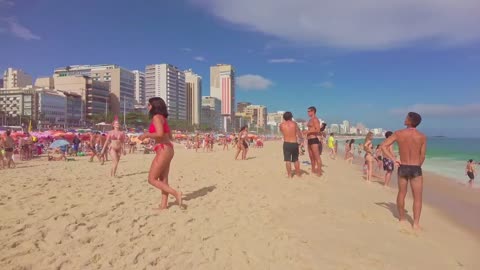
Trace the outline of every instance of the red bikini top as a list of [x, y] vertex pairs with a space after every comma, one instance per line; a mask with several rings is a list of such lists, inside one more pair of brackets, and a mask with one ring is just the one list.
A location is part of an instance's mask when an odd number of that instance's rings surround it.
[[[170, 133], [170, 128], [168, 124], [168, 122], [166, 118], [162, 116], [163, 120], [164, 118], [163, 129], [164, 133]], [[149, 132], [151, 133], [155, 133], [156, 131], [155, 127], [153, 123], [153, 119], [149, 127]]]

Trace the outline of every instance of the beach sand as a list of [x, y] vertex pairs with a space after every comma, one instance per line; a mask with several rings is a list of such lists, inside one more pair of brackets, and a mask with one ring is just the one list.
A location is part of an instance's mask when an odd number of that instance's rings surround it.
[[[185, 209], [180, 208], [173, 203], [169, 210], [161, 212], [152, 209], [160, 203], [160, 192], [147, 183], [147, 174], [153, 155], [135, 154], [122, 157], [118, 174], [122, 177], [114, 179], [107, 177], [110, 167], [88, 162], [84, 157], [71, 162], [48, 162], [43, 159], [19, 164], [18, 169], [0, 171], [0, 269], [400, 269], [480, 269], [479, 251], [480, 247], [479, 235], [467, 230], [435, 208], [424, 204], [421, 222], [425, 230], [415, 234], [409, 226], [400, 225], [395, 217], [395, 190], [385, 190], [381, 185], [364, 183], [357, 166], [346, 166], [343, 160], [331, 161], [324, 153], [325, 173], [321, 178], [310, 175], [297, 179], [286, 179], [280, 142], [267, 142], [264, 149], [251, 149], [248, 161], [233, 161], [233, 151], [225, 152], [217, 148], [215, 153], [195, 153], [177, 146], [170, 174], [170, 184], [184, 192]], [[406, 205], [410, 218], [412, 201], [408, 199]], [[301, 166], [308, 173], [308, 166]]]

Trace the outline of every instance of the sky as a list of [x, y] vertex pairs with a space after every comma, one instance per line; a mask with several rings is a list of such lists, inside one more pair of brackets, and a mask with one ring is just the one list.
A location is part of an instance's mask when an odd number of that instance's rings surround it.
[[461, 137], [480, 137], [480, 31], [476, 30], [480, 24], [480, 0], [391, 0], [349, 0], [239, 0], [159, 0], [155, 1], [107, 0], [60, 1], [54, 0], [0, 0], [0, 71], [9, 67], [20, 68], [35, 77], [52, 75], [56, 67], [79, 64], [117, 64], [126, 68], [143, 70], [147, 64], [169, 63], [184, 69], [190, 68], [203, 77], [203, 95], [209, 95], [209, 67], [218, 63], [227, 63], [235, 66], [237, 85], [236, 100], [266, 105], [269, 111], [292, 111], [296, 118], [306, 118], [307, 107], [316, 106], [319, 117], [330, 123], [338, 123], [345, 119], [353, 123], [362, 123], [370, 128], [381, 127], [391, 130], [403, 128], [403, 118], [408, 111], [418, 111], [424, 118], [419, 128], [428, 134]]

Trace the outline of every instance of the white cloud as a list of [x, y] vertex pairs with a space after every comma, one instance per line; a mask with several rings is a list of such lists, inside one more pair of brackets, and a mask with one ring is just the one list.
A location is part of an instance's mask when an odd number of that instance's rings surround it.
[[400, 108], [392, 109], [390, 113], [397, 115], [405, 115], [411, 111], [416, 112], [424, 116], [471, 116], [478, 117], [480, 114], [480, 104], [453, 105], [441, 104], [417, 104], [404, 108]]
[[40, 40], [41, 38], [37, 35], [33, 34], [31, 30], [20, 24], [15, 17], [9, 17], [7, 18], [0, 18], [0, 22], [1, 21], [5, 22], [9, 32], [16, 36], [25, 40]]
[[197, 56], [193, 58], [195, 61], [199, 61], [202, 62], [206, 61], [206, 58], [202, 56]]
[[329, 81], [325, 81], [320, 83], [317, 85], [323, 88], [328, 89], [334, 88], [334, 86], [335, 86], [333, 82]]
[[327, 73], [327, 75], [329, 78], [333, 78], [335, 75], [335, 73], [331, 71]]
[[375, 0], [365, 0], [361, 1], [341, 0], [334, 1], [328, 0], [302, 0], [290, 1], [268, 0], [192, 0], [209, 12], [225, 21], [242, 26], [250, 30], [257, 31], [289, 41], [309, 45], [324, 45], [332, 47], [359, 50], [365, 50], [384, 49], [407, 46], [417, 42], [429, 42], [434, 45], [462, 45], [480, 41], [480, 31], [474, 31], [480, 24], [480, 0], [421, 0], [399, 0], [395, 1]]
[[273, 82], [259, 75], [249, 74], [245, 74], [247, 75], [243, 75], [236, 78], [236, 82], [238, 86], [240, 89], [249, 90], [263, 90], [269, 88], [273, 83]]
[[268, 62], [271, 63], [296, 63], [300, 62], [299, 60], [292, 58], [280, 58], [276, 59], [269, 59]]

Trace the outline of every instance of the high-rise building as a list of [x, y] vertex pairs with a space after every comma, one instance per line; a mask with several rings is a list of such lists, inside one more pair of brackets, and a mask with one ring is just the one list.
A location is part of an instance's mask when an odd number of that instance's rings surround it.
[[9, 68], [4, 72], [3, 79], [3, 84], [4, 84], [3, 88], [9, 89], [26, 87], [30, 85], [33, 85], [33, 81], [32, 76], [18, 69]]
[[343, 133], [345, 134], [350, 133], [350, 122], [348, 120], [344, 120], [343, 123], [344, 128]]
[[112, 109], [108, 106], [110, 97], [110, 83], [95, 80], [87, 76], [79, 75], [71, 76], [61, 76], [63, 77], [55, 76], [54, 79], [54, 85], [56, 90], [70, 92], [78, 94], [82, 97], [82, 122], [86, 120], [91, 119], [93, 115], [104, 115]]
[[203, 96], [202, 99], [201, 119], [200, 117], [201, 124], [213, 129], [217, 130], [221, 130], [223, 127], [222, 123], [223, 119], [221, 116], [221, 101], [217, 98], [209, 96]]
[[334, 133], [338, 134], [340, 132], [340, 128], [338, 124], [331, 124], [330, 127], [329, 131], [331, 132], [329, 133]]
[[251, 123], [250, 124], [256, 127], [263, 128], [265, 128], [267, 123], [267, 107], [266, 107], [262, 105], [250, 105], [245, 108], [245, 114], [251, 119]]
[[82, 111], [81, 113], [82, 98], [80, 94], [64, 91], [59, 91], [48, 89], [38, 89], [37, 91], [38, 107], [38, 112], [37, 127], [41, 128], [68, 127], [75, 127], [82, 126]]
[[138, 70], [133, 70], [134, 78], [135, 98], [137, 104], [141, 105], [145, 105], [147, 101], [145, 98], [145, 73]]
[[35, 82], [34, 86], [48, 89], [54, 89], [54, 81], [53, 77], [40, 77], [36, 79]]
[[38, 106], [37, 96], [34, 88], [30, 84], [30, 86], [23, 88], [5, 88], [0, 91], [0, 114], [2, 118], [2, 124], [5, 125], [21, 126], [27, 122], [28, 124], [28, 119], [37, 120], [37, 111], [36, 109]]
[[109, 86], [110, 92], [109, 100], [111, 112], [116, 115], [124, 112], [126, 113], [134, 111], [135, 100], [134, 73], [117, 65], [111, 64], [103, 65], [76, 65], [58, 68], [55, 71], [54, 80], [59, 77], [65, 77], [81, 75], [91, 77], [93, 81], [107, 82]]
[[187, 120], [187, 102], [185, 80], [185, 73], [175, 66], [168, 64], [154, 64], [146, 66], [145, 75], [145, 94], [147, 100], [153, 97], [161, 97], [167, 103], [169, 118], [180, 120]]
[[4, 77], [0, 78], [0, 89], [4, 87], [4, 83], [3, 78]]
[[234, 119], [235, 111], [235, 71], [232, 65], [224, 64], [218, 64], [215, 66], [210, 66], [210, 96], [215, 97], [221, 100], [221, 113], [223, 117], [223, 130], [228, 131], [232, 129], [232, 120]]
[[282, 123], [283, 119], [283, 114], [286, 112], [282, 111], [278, 111], [276, 112], [267, 114], [267, 124], [271, 129], [272, 131], [279, 132], [279, 125]]
[[253, 104], [249, 102], [238, 102], [237, 104], [237, 108], [236, 112], [239, 113], [244, 113], [247, 106], [249, 106]]
[[194, 125], [200, 125], [201, 110], [202, 98], [202, 77], [196, 74], [190, 69], [190, 70], [185, 71], [186, 90], [187, 100], [187, 120], [189, 124]]

